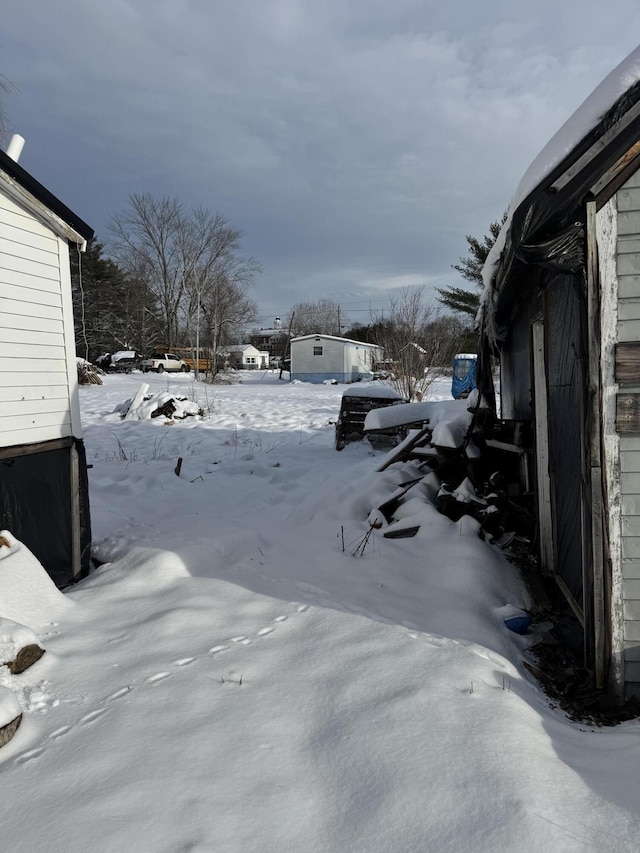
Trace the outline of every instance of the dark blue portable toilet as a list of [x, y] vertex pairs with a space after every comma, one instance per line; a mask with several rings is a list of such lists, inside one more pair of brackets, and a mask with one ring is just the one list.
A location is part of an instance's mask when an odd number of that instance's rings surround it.
[[454, 356], [453, 365], [452, 392], [452, 396], [456, 399], [466, 398], [473, 389], [477, 388], [476, 381], [476, 372], [477, 354], [458, 353]]

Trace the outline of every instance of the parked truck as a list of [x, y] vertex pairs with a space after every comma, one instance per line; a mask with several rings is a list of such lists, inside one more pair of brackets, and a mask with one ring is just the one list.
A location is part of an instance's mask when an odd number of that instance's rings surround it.
[[141, 363], [141, 369], [145, 372], [154, 371], [159, 373], [166, 372], [188, 372], [190, 368], [186, 362], [173, 353], [167, 352], [157, 353], [148, 358], [144, 359]]

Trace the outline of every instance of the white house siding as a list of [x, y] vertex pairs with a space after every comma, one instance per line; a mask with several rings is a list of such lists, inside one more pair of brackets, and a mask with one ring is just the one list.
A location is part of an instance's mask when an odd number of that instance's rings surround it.
[[[624, 622], [623, 631], [625, 693], [640, 696], [640, 436], [622, 435], [619, 441], [619, 523], [621, 527], [621, 580]], [[621, 342], [640, 342], [640, 174], [636, 173], [618, 192], [616, 198], [617, 212], [616, 247], [618, 292], [617, 309], [617, 339]], [[614, 485], [609, 499], [612, 536], [615, 545], [616, 494]], [[615, 482], [615, 449], [613, 447], [611, 479]], [[625, 386], [625, 391], [640, 392], [639, 387]], [[614, 562], [614, 596], [617, 591], [615, 585], [617, 579]], [[615, 551], [611, 554], [614, 561], [616, 557]], [[616, 626], [614, 622], [614, 640]]]
[[75, 359], [69, 277], [68, 249], [65, 242], [12, 200], [0, 193], [0, 448], [72, 436], [72, 410], [74, 426], [79, 422], [77, 394], [71, 399], [70, 388], [75, 388]]

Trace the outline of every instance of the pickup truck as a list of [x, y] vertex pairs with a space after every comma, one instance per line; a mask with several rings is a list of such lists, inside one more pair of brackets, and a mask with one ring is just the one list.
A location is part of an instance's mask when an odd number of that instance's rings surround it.
[[190, 368], [184, 361], [177, 356], [171, 353], [157, 353], [152, 356], [143, 360], [140, 365], [143, 372], [154, 371], [160, 373], [165, 371], [182, 372], [188, 372]]

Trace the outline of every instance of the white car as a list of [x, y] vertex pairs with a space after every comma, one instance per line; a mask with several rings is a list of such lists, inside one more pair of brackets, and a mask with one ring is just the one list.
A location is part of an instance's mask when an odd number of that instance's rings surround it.
[[160, 373], [165, 371], [172, 372], [188, 372], [190, 368], [184, 361], [177, 356], [171, 353], [158, 353], [146, 359], [141, 362], [141, 368], [143, 372], [154, 371]]

